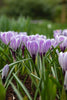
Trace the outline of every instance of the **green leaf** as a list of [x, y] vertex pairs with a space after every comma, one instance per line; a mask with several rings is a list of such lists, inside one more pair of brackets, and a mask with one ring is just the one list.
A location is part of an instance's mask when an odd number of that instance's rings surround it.
[[25, 92], [30, 100], [32, 100], [32, 99], [27, 89], [26, 88], [16, 75], [13, 73], [13, 75], [19, 84]]
[[22, 95], [21, 97], [20, 93], [16, 88], [12, 82], [10, 82], [11, 85], [17, 95], [19, 99], [19, 100], [23, 100]]

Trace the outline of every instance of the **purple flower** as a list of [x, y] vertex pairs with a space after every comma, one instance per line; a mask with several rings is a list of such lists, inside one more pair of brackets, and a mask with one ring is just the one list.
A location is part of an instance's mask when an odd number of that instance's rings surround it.
[[21, 35], [21, 40], [22, 44], [21, 47], [22, 45], [21, 49], [23, 47], [23, 43], [26, 47], [27, 46], [27, 42], [29, 38], [27, 35]]
[[23, 58], [24, 56], [25, 45], [27, 48], [27, 42], [29, 38], [29, 37], [25, 35], [21, 35], [21, 44], [22, 54]]
[[29, 38], [29, 40], [34, 41], [32, 40], [36, 40], [36, 38], [39, 38], [35, 35], [30, 35]]
[[38, 51], [38, 42], [36, 41], [31, 41], [30, 46], [30, 54], [33, 55], [37, 55]]
[[61, 43], [60, 46], [61, 51], [63, 51], [63, 53], [66, 47], [64, 46], [64, 42], [66, 39], [66, 37], [61, 35], [60, 36], [56, 36], [55, 39], [58, 44]]
[[63, 30], [62, 34], [65, 36], [67, 36], [67, 29]]
[[53, 46], [55, 48], [58, 44], [55, 39], [51, 39], [51, 46]]
[[1, 39], [7, 46], [10, 41], [12, 37], [13, 35], [14, 37], [14, 33], [10, 31], [6, 32], [3, 33], [2, 31], [1, 35]]
[[10, 65], [6, 64], [3, 69], [2, 72], [2, 79], [3, 83], [5, 83], [9, 70], [9, 66]]
[[20, 38], [12, 37], [10, 43], [10, 47], [15, 50], [17, 50], [18, 47], [19, 49], [20, 43]]
[[29, 42], [28, 40], [27, 47], [31, 55], [34, 62], [35, 64], [35, 59], [38, 52], [38, 47], [39, 49], [38, 42], [36, 41], [31, 41]]
[[59, 55], [58, 59], [59, 61], [60, 66], [62, 67], [62, 70], [66, 71], [67, 69], [67, 52], [63, 53], [64, 52], [60, 52]]
[[42, 57], [43, 53], [44, 53], [43, 50], [43, 45], [45, 41], [45, 39], [39, 38], [38, 40], [39, 46], [39, 50], [38, 51], [41, 57]]
[[53, 33], [54, 33], [54, 37], [58, 36], [62, 34], [62, 30], [54, 30]]
[[59, 63], [62, 69], [64, 76], [64, 88], [66, 91], [67, 93], [67, 52], [63, 53], [64, 52], [61, 52], [58, 54], [59, 58], [58, 56]]
[[50, 47], [51, 49], [51, 41], [52, 40], [48, 39], [44, 42], [43, 47], [43, 53], [45, 54], [49, 49]]

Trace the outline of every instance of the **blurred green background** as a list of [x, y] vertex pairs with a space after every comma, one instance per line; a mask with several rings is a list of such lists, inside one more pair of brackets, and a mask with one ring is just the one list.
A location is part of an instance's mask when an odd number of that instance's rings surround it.
[[37, 20], [41, 19], [45, 19], [52, 20], [52, 21], [66, 23], [67, 21], [67, 0], [0, 0], [0, 16], [3, 15], [5, 15], [11, 18], [14, 17], [14, 18], [18, 18], [19, 16], [23, 16], [28, 17], [28, 16], [32, 19], [39, 19]]

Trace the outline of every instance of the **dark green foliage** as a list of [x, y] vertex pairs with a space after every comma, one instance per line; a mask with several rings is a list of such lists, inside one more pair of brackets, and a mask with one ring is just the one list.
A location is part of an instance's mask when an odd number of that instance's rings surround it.
[[18, 16], [23, 15], [21, 16], [26, 16], [27, 17], [28, 16], [34, 19], [41, 19], [39, 18], [44, 19], [44, 18], [54, 20], [55, 18], [60, 16], [62, 8], [63, 7], [57, 4], [61, 1], [59, 0], [55, 0], [57, 1], [51, 0], [52, 1], [48, 0], [47, 1], [45, 0], [19, 0], [21, 1], [17, 0], [3, 0], [5, 1], [4, 4], [4, 5], [0, 11], [0, 14], [6, 14], [8, 16], [17, 18]]

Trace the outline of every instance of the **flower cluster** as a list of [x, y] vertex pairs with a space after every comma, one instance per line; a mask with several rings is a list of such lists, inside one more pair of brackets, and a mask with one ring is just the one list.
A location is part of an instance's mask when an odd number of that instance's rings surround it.
[[60, 47], [61, 51], [60, 54], [57, 50], [58, 57], [58, 60], [63, 72], [64, 76], [64, 87], [67, 93], [67, 52], [65, 52], [65, 50], [67, 47], [67, 29], [63, 30], [62, 32], [62, 30], [58, 30], [54, 31], [54, 37], [56, 41], [57, 45], [58, 44], [60, 43]]
[[50, 47], [51, 49], [51, 45], [54, 45], [54, 40], [52, 39], [47, 39], [46, 36], [37, 34], [36, 35], [32, 35], [28, 36], [26, 32], [22, 32], [18, 33], [18, 32], [9, 31], [7, 32], [1, 32], [0, 34], [0, 38], [6, 45], [10, 45], [8, 46], [12, 49], [10, 50], [15, 50], [16, 51], [20, 46], [22, 50], [22, 54], [24, 55], [25, 46], [27, 48], [32, 58], [35, 58], [38, 52], [40, 55], [40, 56], [45, 55], [45, 54], [49, 49]]
[[67, 29], [63, 30], [64, 31], [60, 30], [55, 30], [54, 33], [54, 38], [56, 42], [56, 44], [60, 44], [60, 48], [63, 53], [67, 47]]

